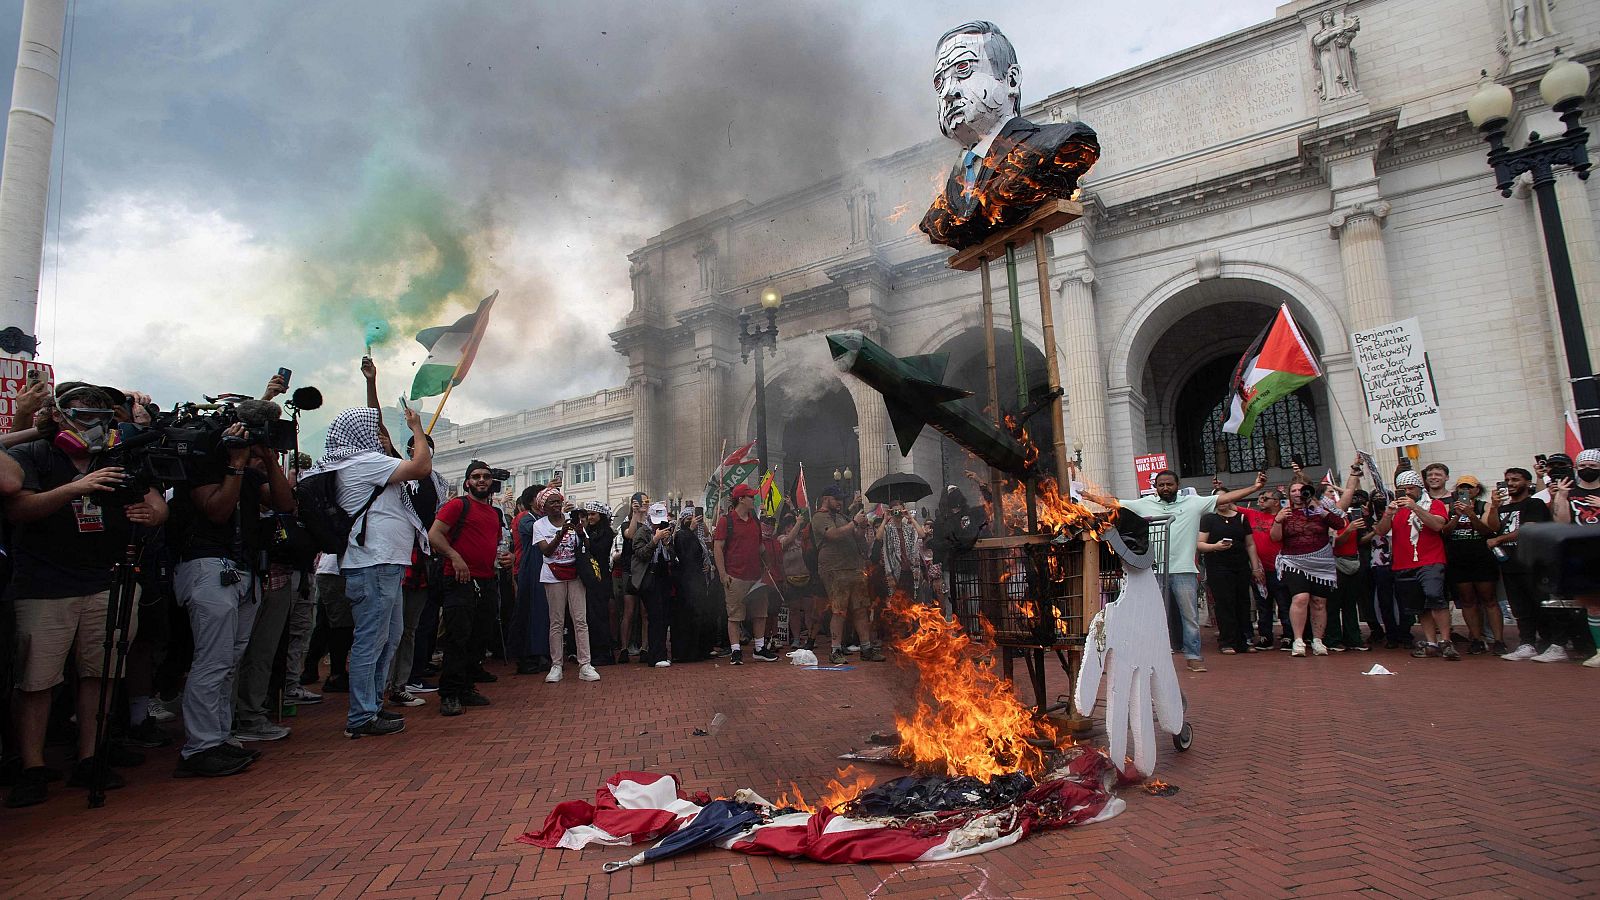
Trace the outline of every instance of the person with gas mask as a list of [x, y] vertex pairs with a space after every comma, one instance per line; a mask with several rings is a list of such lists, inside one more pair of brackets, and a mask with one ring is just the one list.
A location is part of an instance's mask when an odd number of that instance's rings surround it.
[[[181, 702], [186, 738], [176, 774], [180, 776], [220, 776], [240, 773], [260, 755], [232, 742], [278, 740], [288, 736], [288, 730], [271, 722], [265, 714], [265, 671], [258, 680], [261, 696], [250, 720], [234, 723], [237, 676], [267, 592], [272, 594], [277, 630], [269, 639], [274, 653], [291, 597], [286, 591], [269, 591], [267, 556], [272, 531], [262, 518], [262, 511], [291, 512], [295, 507], [292, 489], [275, 451], [265, 445], [248, 443], [246, 421], [259, 424], [279, 416], [277, 404], [252, 399], [238, 406], [240, 421], [226, 427], [212, 456], [192, 472], [190, 482], [176, 491], [169, 541], [175, 553], [174, 586], [179, 606], [187, 612], [193, 636], [193, 659]], [[262, 657], [270, 671], [270, 653]]]
[[[76, 644], [78, 759], [68, 784], [87, 787], [93, 775], [101, 681], [108, 607], [116, 563], [136, 539], [135, 528], [152, 528], [167, 520], [168, 508], [160, 493], [151, 487], [137, 496], [125, 496], [131, 476], [118, 466], [96, 467], [96, 457], [119, 440], [111, 398], [100, 389], [83, 383], [61, 384], [52, 407], [35, 421], [42, 437], [16, 446], [0, 462], [0, 494], [11, 531], [12, 578], [6, 590], [16, 618], [16, 666], [15, 733], [23, 768], [7, 799], [7, 806], [20, 807], [44, 802], [53, 772], [44, 765], [45, 734], [53, 688], [62, 682], [69, 653]], [[121, 787], [122, 777], [107, 769], [105, 787]], [[129, 640], [137, 627], [137, 610], [129, 622]]]
[[462, 714], [467, 706], [488, 706], [490, 701], [475, 689], [475, 682], [496, 679], [482, 668], [483, 652], [498, 635], [499, 583], [495, 565], [509, 566], [512, 561], [509, 545], [502, 542], [503, 521], [501, 512], [491, 501], [500, 486], [489, 464], [475, 460], [468, 465], [463, 486], [465, 493], [440, 507], [429, 531], [429, 543], [445, 561], [440, 574], [443, 659], [440, 678], [441, 715], [454, 716]]

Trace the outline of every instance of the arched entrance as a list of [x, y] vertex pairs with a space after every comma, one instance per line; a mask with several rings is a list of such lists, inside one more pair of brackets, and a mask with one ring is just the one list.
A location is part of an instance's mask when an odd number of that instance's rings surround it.
[[[1315, 353], [1344, 352], [1344, 327], [1327, 301], [1296, 279], [1263, 267], [1237, 264], [1221, 278], [1173, 283], [1151, 295], [1139, 308], [1112, 348], [1109, 392], [1112, 433], [1127, 436], [1125, 445], [1113, 447], [1118, 488], [1127, 491], [1132, 480], [1131, 456], [1164, 451], [1187, 485], [1207, 491], [1213, 474], [1234, 486], [1247, 474], [1265, 467], [1275, 479], [1285, 477], [1291, 458], [1297, 456], [1307, 468], [1327, 467], [1335, 455], [1327, 378], [1319, 379], [1262, 415], [1248, 440], [1222, 433], [1218, 408], [1227, 401], [1233, 368], [1282, 305], [1287, 304]], [[1284, 285], [1299, 288], [1293, 294]]]
[[[832, 472], [849, 469], [853, 477], [860, 470], [859, 445], [856, 429], [858, 422], [854, 401], [832, 365], [812, 365], [793, 366], [770, 378], [766, 386], [767, 426], [769, 464], [780, 474], [785, 495], [791, 489], [803, 464], [812, 501], [816, 502], [817, 492], [833, 482]], [[755, 435], [755, 412], [753, 406], [749, 413], [747, 434]]]

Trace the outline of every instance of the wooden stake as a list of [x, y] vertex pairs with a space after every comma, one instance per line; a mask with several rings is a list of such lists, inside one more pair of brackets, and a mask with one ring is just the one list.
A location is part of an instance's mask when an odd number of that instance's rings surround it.
[[[991, 281], [988, 256], [981, 257], [978, 267], [981, 275], [982, 309], [985, 340], [987, 385], [990, 401], [993, 406], [996, 424], [1004, 430], [1004, 423], [998, 394], [997, 371], [997, 354]], [[999, 472], [990, 466], [990, 491], [993, 496], [994, 514], [991, 531], [993, 537], [1005, 536], [1002, 495], [1002, 481]]]
[[442, 396], [438, 407], [435, 412], [424, 433], [430, 435], [440, 416], [453, 388], [455, 381], [453, 377], [445, 392]]
[[[1050, 283], [1050, 265], [1046, 250], [1045, 231], [1039, 229], [1033, 232], [1045, 357], [1047, 365], [1048, 386], [1052, 392], [1059, 392], [1061, 383], [1053, 314], [1053, 294]], [[1058, 487], [1064, 497], [1069, 495], [1072, 476], [1072, 459], [1068, 456], [1064, 422], [1064, 405], [1062, 396], [1057, 393], [1051, 404], [1051, 413]]]

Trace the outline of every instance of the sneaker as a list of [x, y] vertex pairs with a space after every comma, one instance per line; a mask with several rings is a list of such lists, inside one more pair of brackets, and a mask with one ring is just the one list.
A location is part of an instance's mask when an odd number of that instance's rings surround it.
[[480, 667], [472, 676], [473, 683], [494, 683], [498, 681], [498, 677], [492, 673]]
[[1329, 653], [1329, 649], [1321, 639], [1313, 638], [1311, 645], [1311, 651], [1314, 656], [1327, 656]]
[[322, 702], [322, 696], [300, 685], [289, 685], [283, 689], [283, 699], [285, 703], [292, 703], [296, 705], [313, 705]]
[[1270, 649], [1273, 647], [1274, 643], [1271, 637], [1259, 637], [1253, 644], [1259, 649]]
[[151, 749], [169, 746], [173, 742], [173, 738], [152, 717], [148, 717], [141, 723], [130, 727], [123, 740], [132, 746]]
[[1532, 658], [1533, 661], [1543, 663], [1557, 663], [1567, 661], [1569, 657], [1565, 647], [1559, 644], [1552, 644], [1543, 652], [1538, 654]]
[[1441, 657], [1448, 660], [1457, 661], [1461, 660], [1461, 655], [1456, 649], [1453, 642], [1446, 642], [1441, 646], [1440, 653]]
[[491, 705], [491, 701], [485, 696], [475, 690], [473, 690], [458, 696], [457, 701], [462, 707], [481, 707]]
[[456, 698], [452, 696], [445, 696], [441, 698], [440, 709], [440, 715], [450, 717], [462, 715], [464, 711], [462, 703]]
[[387, 720], [380, 716], [369, 720], [361, 725], [352, 728], [347, 726], [344, 732], [345, 736], [352, 739], [356, 739], [366, 736], [383, 736], [397, 734], [404, 730], [404, 720]]
[[1502, 659], [1513, 661], [1523, 661], [1532, 659], [1540, 654], [1535, 646], [1530, 644], [1522, 644], [1514, 651], [1500, 655]]
[[1326, 648], [1329, 652], [1340, 653], [1345, 652], [1346, 646], [1341, 643], [1326, 643]]
[[322, 689], [324, 693], [336, 692], [337, 693], [348, 693], [349, 689], [349, 685], [348, 674], [339, 674], [335, 675], [330, 675], [327, 680], [323, 683]]
[[730, 665], [735, 666], [743, 666], [743, 648], [732, 649], [730, 655]]
[[848, 663], [849, 659], [848, 655], [842, 648], [834, 648], [830, 654], [829, 660], [831, 665], [842, 665]]
[[9, 808], [19, 808], [36, 805], [44, 802], [48, 795], [48, 782], [54, 780], [50, 776], [53, 770], [45, 766], [26, 768], [19, 775], [7, 797], [5, 805]]
[[222, 754], [245, 759], [252, 763], [258, 760], [263, 756], [262, 751], [246, 748], [240, 743], [229, 741], [225, 742], [210, 749]]
[[883, 662], [888, 660], [880, 649], [874, 646], [864, 648], [861, 652], [861, 659], [865, 661]]
[[282, 740], [290, 736], [291, 732], [289, 728], [264, 720], [252, 725], [242, 725], [234, 730], [234, 735], [238, 740], [248, 742], [261, 742]]
[[762, 661], [777, 661], [779, 658], [778, 652], [771, 646], [767, 646], [754, 650], [752, 655], [754, 659]]
[[1488, 648], [1485, 642], [1480, 639], [1470, 641], [1467, 651], [1468, 655], [1480, 655], [1488, 652]]
[[545, 682], [553, 684], [562, 681], [562, 667], [559, 664], [551, 666], [545, 678]]
[[[1282, 638], [1279, 643], [1278, 650], [1283, 651], [1292, 651], [1294, 643], [1304, 643], [1286, 638]], [[1300, 655], [1304, 655], [1302, 652]]]
[[1373, 648], [1368, 644], [1358, 644], [1347, 647], [1349, 650], [1357, 652], [1368, 652]]
[[1491, 652], [1497, 655], [1503, 656], [1507, 653], [1508, 649], [1507, 645], [1501, 640], [1495, 640], [1491, 646]]
[[517, 675], [535, 675], [545, 671], [547, 667], [542, 667], [532, 661], [521, 661], [517, 663], [515, 671]]
[[1300, 639], [1294, 639], [1290, 652], [1292, 657], [1306, 657], [1306, 645], [1304, 641]]
[[158, 723], [173, 721], [177, 718], [177, 708], [181, 705], [178, 699], [166, 701], [153, 697], [150, 701], [147, 716]]
[[724, 647], [714, 647], [709, 653], [709, 658], [717, 658], [729, 655], [729, 650]]
[[174, 777], [223, 777], [241, 773], [253, 763], [253, 758], [234, 754], [223, 750], [230, 745], [226, 744], [210, 748], [187, 758], [180, 759], [174, 772]]
[[856, 644], [848, 645], [846, 649], [848, 653], [856, 653], [861, 650], [861, 646]]
[[1234, 647], [1222, 647], [1219, 652], [1223, 655], [1236, 655], [1237, 651]]
[[1432, 654], [1432, 644], [1426, 641], [1417, 641], [1412, 650], [1410, 655], [1414, 658], [1426, 658]]
[[[77, 760], [66, 782], [69, 786], [78, 787], [89, 787], [94, 774], [95, 761], [93, 757]], [[108, 764], [104, 771], [104, 788], [108, 790], [124, 787], [126, 783], [122, 776]]]
[[1582, 663], [1583, 666], [1591, 668], [1600, 668], [1600, 651], [1596, 651], [1598, 652]]
[[435, 684], [425, 681], [409, 682], [404, 687], [405, 691], [414, 695], [423, 694], [434, 693], [439, 691], [439, 687]]
[[380, 708], [376, 715], [377, 718], [384, 721], [396, 721], [403, 722], [405, 717], [401, 714]]
[[1207, 668], [1200, 659], [1185, 659], [1187, 671], [1197, 673], [1206, 672]]
[[578, 677], [581, 681], [592, 682], [600, 681], [600, 675], [594, 666], [585, 664], [579, 667]]
[[663, 659], [654, 663], [654, 667], [659, 668], [669, 668], [672, 664], [670, 660]]
[[417, 707], [425, 704], [425, 700], [405, 690], [389, 693], [388, 701], [392, 706], [407, 707]]

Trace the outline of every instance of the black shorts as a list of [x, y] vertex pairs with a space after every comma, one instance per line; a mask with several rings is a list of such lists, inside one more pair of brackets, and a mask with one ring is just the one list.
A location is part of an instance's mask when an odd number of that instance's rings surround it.
[[1335, 588], [1315, 581], [1298, 571], [1291, 569], [1286, 569], [1278, 576], [1282, 592], [1291, 599], [1300, 594], [1309, 594], [1314, 597], [1326, 599], [1333, 595]]
[[1395, 594], [1407, 614], [1416, 614], [1428, 610], [1447, 609], [1449, 605], [1445, 590], [1445, 564], [1433, 564], [1410, 569], [1394, 569]]
[[1446, 543], [1446, 580], [1449, 585], [1496, 582], [1499, 577], [1499, 565], [1486, 543], [1479, 541], [1454, 541]]

